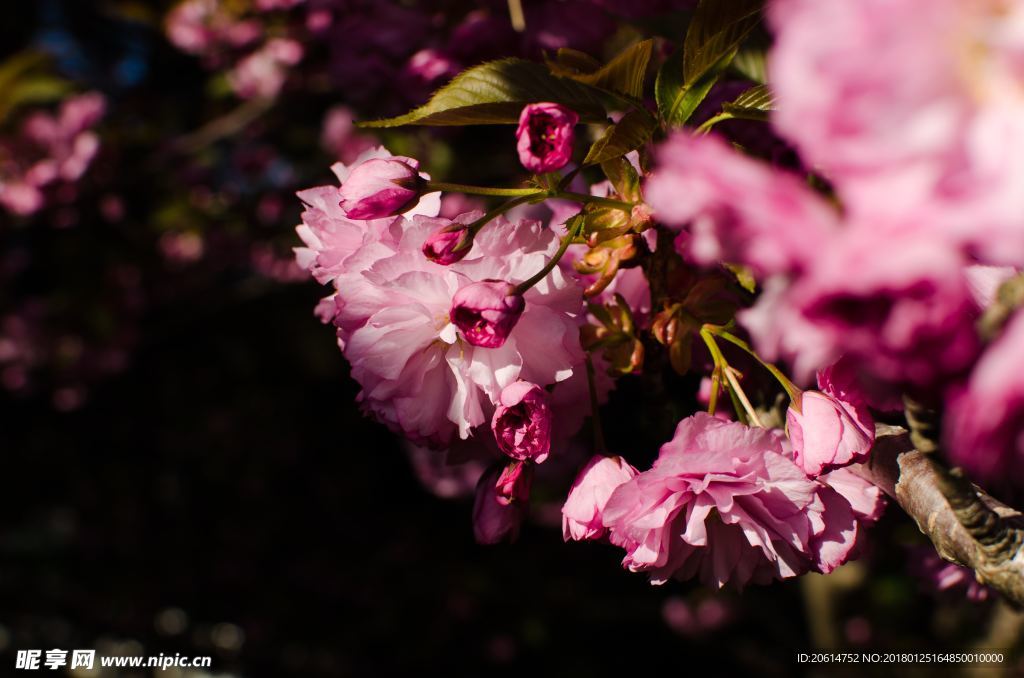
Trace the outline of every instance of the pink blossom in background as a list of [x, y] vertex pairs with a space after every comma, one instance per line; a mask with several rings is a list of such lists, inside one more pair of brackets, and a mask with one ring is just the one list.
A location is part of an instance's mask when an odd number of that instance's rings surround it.
[[562, 509], [562, 522], [563, 536], [565, 540], [580, 540], [601, 538], [606, 532], [602, 517], [605, 506], [615, 489], [635, 476], [638, 471], [621, 457], [616, 456], [594, 455], [578, 473]]
[[296, 65], [303, 58], [303, 48], [297, 41], [283, 38], [274, 38], [267, 41], [264, 45], [241, 60], [236, 65], [228, 74], [228, 80], [236, 94], [240, 97], [246, 99], [258, 97], [269, 98], [277, 96], [284, 84], [288, 73], [288, 67]]
[[1024, 180], [1024, 159], [1017, 150], [1024, 139], [1024, 100], [1019, 87], [1024, 36], [1024, 8], [1017, 3], [949, 0], [869, 0], [861, 2], [819, 2], [815, 0], [777, 0], [769, 5], [769, 17], [777, 35], [768, 66], [778, 109], [772, 118], [780, 133], [795, 144], [807, 162], [833, 181], [849, 212], [871, 218], [882, 215], [910, 217], [928, 205], [935, 216], [919, 222], [918, 228], [946, 232], [988, 263], [1024, 264], [1024, 193], [1019, 188]]
[[561, 169], [571, 160], [574, 136], [574, 127], [579, 121], [579, 116], [573, 111], [556, 103], [538, 103], [525, 106], [519, 118], [519, 125], [516, 132], [517, 146], [520, 162], [529, 171], [540, 174]]
[[803, 316], [821, 332], [818, 342], [829, 348], [835, 357], [846, 353], [879, 380], [925, 388], [938, 384], [964, 370], [977, 354], [978, 342], [974, 325], [978, 313], [965, 278], [965, 262], [955, 249], [948, 247], [942, 239], [917, 237], [911, 233], [871, 230], [867, 225], [851, 227], [814, 261], [813, 267], [794, 287], [791, 297]]
[[703, 583], [719, 588], [729, 582], [735, 587], [795, 576], [812, 569], [827, 572], [842, 563], [856, 544], [857, 523], [848, 502], [834, 490], [808, 477], [788, 456], [777, 434], [698, 413], [679, 422], [674, 439], [663, 446], [652, 468], [615, 489], [603, 512], [603, 525], [610, 530], [610, 540], [628, 551], [622, 564], [630, 570], [648, 572], [653, 583], [699, 576]]
[[1024, 469], [1024, 348], [1024, 313], [1017, 312], [1001, 335], [985, 352], [974, 368], [964, 386], [949, 401], [944, 422], [948, 454], [955, 463], [964, 467], [973, 478], [979, 481], [1000, 484], [1008, 477], [1018, 476]]
[[220, 0], [183, 0], [168, 13], [165, 20], [165, 29], [170, 42], [185, 52], [210, 58], [215, 64], [218, 60], [214, 55], [215, 51], [224, 48], [241, 48], [246, 47], [259, 40], [264, 31], [261, 23], [253, 18], [245, 18], [234, 13]]
[[996, 299], [999, 287], [1020, 272], [1015, 267], [1003, 266], [970, 265], [965, 268], [965, 277], [972, 298], [978, 310], [982, 311], [991, 305]]
[[972, 570], [942, 559], [931, 546], [921, 546], [910, 550], [910, 570], [922, 580], [926, 588], [937, 594], [959, 595], [974, 603], [985, 602], [993, 596], [992, 590], [977, 581]]
[[514, 459], [542, 463], [547, 457], [551, 448], [552, 411], [549, 402], [548, 394], [540, 387], [527, 381], [519, 380], [505, 387], [500, 394], [492, 420], [492, 429], [499, 448], [505, 454]]
[[411, 56], [399, 75], [400, 86], [413, 101], [426, 101], [433, 92], [442, 86], [459, 72], [462, 68], [460, 64], [444, 53], [435, 49], [426, 48], [415, 53]]
[[377, 146], [376, 140], [367, 134], [357, 131], [354, 121], [354, 113], [345, 106], [335, 106], [328, 110], [323, 122], [321, 133], [320, 142], [323, 149], [337, 160], [346, 164], [353, 164], [361, 154]]
[[818, 372], [818, 391], [803, 391], [799, 405], [792, 404], [787, 411], [787, 430], [791, 441], [796, 462], [811, 476], [818, 476], [826, 469], [833, 469], [866, 459], [874, 442], [874, 423], [863, 397], [850, 379], [836, 380], [833, 374], [833, 366]]
[[760, 274], [787, 273], [806, 270], [838, 227], [838, 215], [823, 199], [810, 190], [800, 178], [743, 155], [715, 136], [697, 137], [680, 133], [658, 148], [657, 155], [658, 164], [645, 183], [645, 196], [659, 222], [675, 227], [688, 227], [691, 237], [677, 242], [682, 254], [701, 264], [710, 265], [723, 260], [748, 265]]
[[[405, 449], [417, 479], [423, 487], [436, 496], [448, 499], [471, 497], [480, 479], [487, 468], [488, 462], [495, 457], [495, 452], [481, 444], [477, 439], [469, 441], [456, 441], [448, 450], [442, 451], [405, 442]], [[471, 448], [468, 452], [462, 448]]]
[[258, 10], [263, 11], [274, 11], [291, 9], [300, 5], [304, 4], [306, 0], [255, 0], [255, 5]]
[[97, 155], [100, 145], [100, 138], [93, 128], [106, 112], [106, 100], [100, 93], [92, 92], [66, 98], [55, 115], [44, 111], [33, 111], [22, 122], [20, 136], [12, 139], [0, 138], [0, 204], [11, 212], [20, 215], [30, 215], [42, 209], [48, 200], [47, 191], [52, 188], [69, 187], [81, 179]]

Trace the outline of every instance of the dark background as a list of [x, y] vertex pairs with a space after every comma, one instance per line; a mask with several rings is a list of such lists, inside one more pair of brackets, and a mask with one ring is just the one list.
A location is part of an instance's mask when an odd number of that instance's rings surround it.
[[[53, 209], [26, 220], [0, 214], [0, 315], [5, 318], [34, 309], [37, 354], [27, 386], [0, 391], [0, 444], [5, 478], [0, 501], [0, 675], [12, 674], [16, 649], [96, 648], [100, 653], [214, 655], [212, 673], [248, 676], [522, 675], [617, 676], [630, 672], [790, 675], [801, 673], [794, 656], [830, 638], [845, 648], [955, 649], [968, 647], [983, 633], [993, 606], [930, 596], [907, 571], [908, 546], [921, 541], [910, 521], [892, 509], [875, 531], [864, 562], [834, 576], [716, 594], [682, 582], [652, 588], [643, 576], [621, 571], [618, 550], [600, 544], [565, 544], [549, 520], [526, 524], [517, 544], [485, 547], [473, 543], [470, 499], [444, 501], [420, 486], [397, 439], [358, 413], [343, 357], [311, 311], [323, 291], [313, 282], [282, 282], [252, 269], [250, 250], [255, 242], [287, 260], [300, 213], [294, 189], [331, 181], [317, 138], [323, 111], [343, 94], [329, 90], [297, 86], [257, 124], [186, 159], [167, 152], [167, 142], [226, 112], [237, 103], [209, 95], [208, 71], [164, 41], [158, 13], [172, 3], [151, 3], [157, 22], [128, 21], [107, 2], [43, 2], [4, 4], [0, 22], [0, 57], [37, 44], [52, 50], [56, 71], [106, 95], [113, 107], [101, 130], [105, 145], [74, 205], [74, 225], [58, 228]], [[515, 166], [506, 129], [413, 134], [390, 142], [446, 148], [432, 168], [440, 178], [488, 180], [498, 166]], [[611, 445], [644, 459], [663, 437], [636, 414], [656, 405], [642, 385], [625, 381], [607, 411]], [[184, 265], [159, 256], [160, 238], [178, 228], [204, 236], [203, 260]], [[290, 170], [276, 183], [240, 155], [267, 148]], [[114, 224], [100, 217], [98, 203], [113, 192], [123, 199], [127, 213]], [[284, 206], [275, 220], [255, 218], [262, 196], [278, 196]], [[872, 671], [877, 675], [946, 675], [922, 667]], [[808, 597], [832, 606], [809, 623], [804, 610]], [[218, 193], [213, 207], [193, 200], [197, 187]], [[85, 349], [77, 359], [62, 349], [70, 335]], [[99, 358], [111, 345], [117, 348], [116, 370]], [[444, 157], [467, 158], [465, 165], [444, 168]]]

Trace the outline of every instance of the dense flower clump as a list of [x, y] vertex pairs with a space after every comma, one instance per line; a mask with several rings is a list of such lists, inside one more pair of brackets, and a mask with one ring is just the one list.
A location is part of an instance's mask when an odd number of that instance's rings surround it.
[[[981, 319], [1024, 264], [1024, 214], [1014, 142], [1022, 137], [1018, 55], [1024, 43], [1019, 10], [996, 3], [773, 0], [765, 10], [772, 36], [765, 85], [733, 78], [713, 87], [691, 123], [665, 96], [671, 59], [660, 68], [657, 118], [639, 101], [645, 73], [621, 70], [651, 57], [651, 43], [639, 42], [606, 67], [582, 52], [562, 51], [546, 63], [555, 77], [514, 109], [493, 99], [470, 111], [464, 82], [495, 78], [514, 61], [472, 68], [438, 91], [429, 105], [387, 125], [439, 116], [440, 124], [517, 123], [515, 151], [530, 180], [513, 189], [433, 182], [415, 160], [376, 149], [334, 169], [342, 186], [306, 190], [298, 263], [334, 291], [317, 309], [321, 319], [334, 325], [366, 411], [418, 444], [442, 449], [469, 440], [490, 467], [479, 479], [474, 515], [477, 539], [488, 544], [518, 534], [540, 462], [571, 456], [568, 441], [581, 423], [567, 413], [564, 384], [587, 384], [592, 409], [601, 404], [609, 377], [660, 381], [666, 372], [707, 375], [697, 399], [708, 409], [683, 418], [648, 470], [605, 452], [598, 411], [591, 409], [596, 452], [579, 470], [561, 510], [565, 540], [604, 540], [625, 550], [623, 565], [658, 582], [696, 577], [711, 587], [742, 586], [832, 569], [857, 556], [884, 504], [882, 491], [854, 469], [872, 457], [876, 416], [896, 417], [905, 402], [952, 408], [944, 438], [952, 458], [989, 480], [1019, 463], [1021, 392], [1021, 318], [981, 332]], [[585, 157], [577, 155], [577, 123], [594, 115], [597, 88], [613, 92], [633, 108], [611, 110]], [[491, 209], [439, 216], [435, 190], [505, 199]], [[700, 22], [729, 20], [740, 26], [757, 13], [722, 18], [700, 2], [686, 45], [714, 32]], [[451, 75], [459, 69], [441, 53], [419, 53], [411, 62], [424, 73]], [[816, 375], [818, 390], [802, 389]]]

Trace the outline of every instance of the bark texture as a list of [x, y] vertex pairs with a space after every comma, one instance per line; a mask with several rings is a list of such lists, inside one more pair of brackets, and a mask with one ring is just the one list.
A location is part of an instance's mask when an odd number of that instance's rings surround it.
[[879, 425], [876, 432], [876, 444], [869, 462], [852, 468], [861, 475], [881, 488], [912, 517], [943, 558], [974, 570], [977, 580], [999, 592], [1014, 605], [1024, 608], [1024, 514], [989, 496], [971, 483], [956, 469], [948, 470], [932, 456], [916, 449], [907, 431], [898, 427]]

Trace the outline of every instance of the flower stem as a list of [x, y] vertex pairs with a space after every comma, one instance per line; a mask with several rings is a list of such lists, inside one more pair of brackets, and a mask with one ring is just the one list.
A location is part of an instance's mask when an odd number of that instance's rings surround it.
[[514, 198], [488, 211], [485, 215], [468, 225], [467, 228], [474, 236], [489, 222], [513, 208], [530, 200], [533, 197], [528, 195]]
[[696, 128], [694, 134], [697, 135], [704, 135], [710, 132], [712, 127], [719, 122], [729, 120], [735, 118], [732, 114], [724, 112], [710, 118]]
[[714, 409], [710, 406], [717, 403], [717, 389], [723, 374], [733, 403], [734, 410], [743, 423], [763, 427], [763, 425], [737, 379], [735, 370], [729, 365], [715, 339], [715, 335], [708, 324], [700, 329], [700, 335], [709, 349], [715, 366], [712, 378], [712, 398], [709, 402], [709, 414], [714, 414]]
[[739, 400], [751, 423], [758, 427], [764, 427], [753, 407], [742, 388], [736, 376], [736, 371], [732, 368], [727, 366], [725, 369], [725, 375], [727, 380], [731, 387], [731, 391]]
[[455, 192], [469, 194], [502, 197], [535, 196], [543, 195], [546, 191], [535, 188], [498, 188], [477, 186], [445, 182], [427, 181], [425, 187], [427, 191], [436, 191]]
[[577, 236], [582, 228], [584, 222], [582, 219], [578, 219], [573, 227], [562, 240], [559, 248], [554, 255], [540, 271], [515, 287], [514, 293], [521, 295], [545, 278], [556, 265]]
[[633, 203], [607, 198], [568, 191], [558, 191], [551, 196], [576, 202], [596, 204], [618, 209], [627, 212], [632, 212], [635, 205]]
[[591, 417], [595, 450], [597, 454], [607, 455], [607, 450], [600, 418], [599, 409], [599, 404], [595, 372], [591, 356], [588, 351], [585, 360], [591, 408]]
[[705, 327], [712, 335], [720, 337], [742, 349], [772, 374], [784, 389], [792, 402], [799, 404], [802, 391], [794, 384], [775, 365], [764, 360], [754, 351], [747, 342], [731, 333], [724, 327], [712, 325], [705, 325]]

